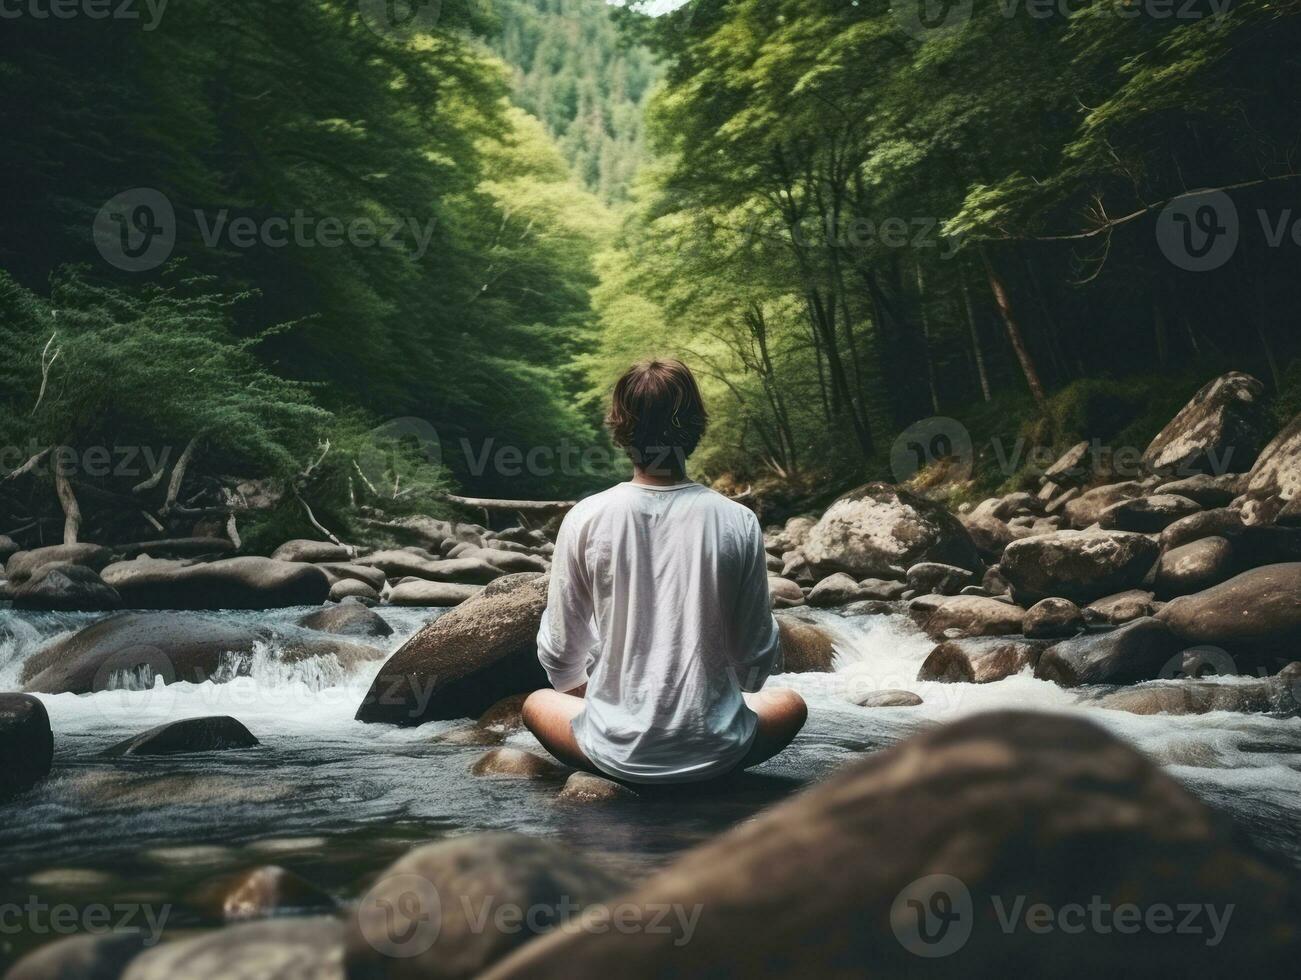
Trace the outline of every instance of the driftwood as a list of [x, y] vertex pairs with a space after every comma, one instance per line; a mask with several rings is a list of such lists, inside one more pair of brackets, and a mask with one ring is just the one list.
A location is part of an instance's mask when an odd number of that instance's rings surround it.
[[517, 512], [523, 515], [540, 516], [548, 516], [564, 514], [576, 506], [577, 501], [540, 501], [466, 497], [449, 493], [444, 495], [442, 499], [464, 507], [489, 511]]

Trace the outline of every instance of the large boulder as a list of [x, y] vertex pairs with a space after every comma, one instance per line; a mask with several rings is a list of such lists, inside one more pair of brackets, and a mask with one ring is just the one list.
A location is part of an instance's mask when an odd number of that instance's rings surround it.
[[1215, 536], [1200, 539], [1162, 553], [1157, 565], [1154, 584], [1157, 594], [1164, 598], [1194, 593], [1210, 587], [1230, 577], [1234, 570], [1234, 549], [1226, 538]]
[[[816, 786], [697, 848], [613, 903], [631, 923], [665, 909], [692, 910], [694, 929], [609, 929], [611, 907], [590, 910], [576, 926], [538, 939], [484, 974], [485, 980], [619, 976], [625, 980], [674, 976], [784, 978], [1051, 976], [1073, 978], [1154, 974], [1203, 977], [1290, 974], [1299, 951], [1296, 886], [1293, 869], [1244, 845], [1231, 826], [1130, 746], [1085, 719], [1059, 715], [1004, 712], [971, 717], [872, 754]], [[1155, 928], [1135, 928], [1153, 909], [1166, 911]], [[1202, 913], [1192, 927], [1174, 928], [1190, 908]], [[1079, 928], [1095, 914], [1103, 918], [1096, 928]]]
[[839, 572], [826, 577], [813, 586], [806, 597], [808, 605], [822, 608], [846, 605], [863, 597], [860, 585], [854, 578], [844, 573]]
[[62, 611], [104, 611], [120, 608], [121, 599], [116, 590], [104, 583], [99, 574], [89, 567], [58, 562], [41, 565], [27, 578], [14, 586], [12, 598], [16, 608]]
[[1108, 693], [1092, 701], [1096, 706], [1143, 715], [1161, 714], [1180, 715], [1204, 714], [1215, 711], [1226, 711], [1296, 716], [1301, 713], [1301, 663], [1293, 663], [1274, 677], [1236, 681], [1229, 683], [1204, 680], [1185, 680], [1152, 682]]
[[346, 927], [345, 973], [352, 980], [384, 977], [388, 980], [468, 980], [539, 935], [574, 923], [586, 908], [612, 898], [626, 887], [625, 880], [555, 842], [509, 833], [482, 833], [416, 848], [385, 870], [357, 907]]
[[347, 670], [384, 656], [381, 650], [294, 628], [257, 628], [235, 624], [220, 618], [189, 613], [153, 612], [130, 612], [108, 617], [48, 644], [25, 662], [20, 679], [28, 692], [85, 694], [110, 689], [121, 677], [130, 676], [138, 683], [153, 684], [159, 677], [166, 683], [215, 681], [241, 673], [241, 665], [261, 642], [273, 645], [287, 663], [315, 657], [331, 658]]
[[390, 550], [378, 552], [363, 558], [357, 559], [356, 564], [380, 569], [390, 578], [411, 577], [437, 582], [464, 584], [485, 584], [506, 573], [503, 569], [480, 558], [429, 559], [412, 550]]
[[312, 565], [252, 556], [244, 556], [203, 563], [142, 558], [108, 565], [102, 573], [104, 581], [119, 592], [124, 607], [134, 609], [211, 610], [220, 609], [263, 609], [302, 605], [320, 605], [329, 597], [330, 583], [325, 573]]
[[38, 699], [25, 694], [0, 693], [0, 804], [30, 789], [47, 776], [51, 768], [53, 757], [53, 739], [48, 714], [42, 702]]
[[1004, 637], [975, 637], [944, 641], [932, 650], [920, 669], [917, 680], [959, 683], [991, 683], [1022, 672], [1028, 668], [1032, 671], [1048, 642], [1008, 636]]
[[368, 567], [348, 562], [330, 562], [316, 564], [327, 576], [332, 586], [342, 581], [361, 581], [377, 591], [382, 590], [387, 582], [387, 576], [381, 569]]
[[1103, 512], [1120, 502], [1141, 496], [1145, 491], [1144, 485], [1135, 481], [1127, 481], [1093, 488], [1066, 502], [1063, 508], [1067, 520], [1072, 527], [1079, 529], [1087, 528], [1098, 522]]
[[383, 666], [357, 712], [356, 720], [411, 726], [430, 721], [477, 716], [494, 703], [510, 695], [531, 691], [545, 686], [548, 680], [537, 658], [536, 636], [547, 600], [548, 577], [521, 582], [516, 588], [490, 596], [480, 595], [447, 612], [418, 631]]
[[1031, 536], [1034, 532], [1024, 527], [1014, 527], [990, 513], [972, 513], [960, 516], [959, 520], [967, 531], [981, 557], [991, 561], [997, 561], [1008, 544], [1021, 538]]
[[1188, 515], [1168, 525], [1160, 534], [1159, 542], [1163, 549], [1173, 549], [1200, 539], [1213, 536], [1224, 536], [1243, 527], [1241, 515], [1238, 511], [1227, 508], [1215, 508]]
[[367, 604], [378, 604], [382, 598], [380, 592], [365, 582], [355, 578], [338, 578], [331, 586], [328, 599], [332, 602], [340, 603], [346, 600], [354, 600]]
[[829, 672], [833, 669], [835, 654], [834, 642], [830, 634], [819, 626], [788, 616], [777, 616], [777, 621], [779, 629], [782, 661], [780, 673]]
[[969, 570], [955, 566], [932, 562], [923, 562], [908, 568], [906, 585], [920, 594], [934, 593], [944, 595], [956, 595], [968, 586], [976, 584], [978, 576]]
[[281, 561], [314, 563], [321, 562], [348, 562], [351, 557], [348, 547], [333, 542], [305, 539], [294, 539], [284, 543], [274, 550], [270, 557]]
[[104, 756], [113, 757], [180, 754], [254, 747], [260, 743], [241, 722], [228, 716], [209, 716], [164, 723], [114, 745], [104, 751]]
[[1136, 620], [1108, 632], [1082, 635], [1053, 645], [1041, 655], [1035, 670], [1035, 677], [1069, 687], [1097, 684], [1126, 684], [1173, 675], [1179, 662], [1175, 659], [1186, 645], [1159, 619], [1148, 617]]
[[1099, 526], [1105, 529], [1157, 533], [1176, 521], [1202, 510], [1201, 505], [1190, 499], [1171, 494], [1155, 494], [1121, 501], [1107, 508], [1099, 517]]
[[1049, 483], [1061, 488], [1069, 488], [1082, 487], [1091, 481], [1096, 467], [1093, 457], [1093, 446], [1090, 441], [1084, 440], [1070, 447], [1058, 460], [1045, 470], [1043, 476]]
[[41, 947], [24, 957], [4, 975], [4, 980], [120, 980], [127, 965], [157, 940], [141, 929], [128, 929], [119, 931], [90, 933], [59, 939]]
[[1246, 480], [1245, 492], [1248, 497], [1257, 499], [1272, 498], [1281, 503], [1289, 502], [1295, 499], [1301, 489], [1301, 415], [1297, 415], [1270, 441], [1259, 455]]
[[1159, 485], [1154, 492], [1159, 495], [1175, 495], [1190, 499], [1206, 508], [1216, 508], [1225, 507], [1237, 497], [1241, 488], [1245, 482], [1243, 475], [1236, 473], [1219, 474], [1198, 474], [1179, 480]]
[[21, 546], [11, 537], [4, 534], [0, 534], [0, 563], [5, 563], [14, 554], [21, 550]]
[[768, 575], [768, 584], [771, 604], [773, 608], [787, 608], [805, 605], [805, 596], [799, 585], [792, 580], [773, 575]]
[[835, 500], [809, 532], [801, 550], [811, 564], [824, 573], [845, 572], [857, 579], [867, 577], [900, 578], [899, 571], [923, 561], [937, 561], [977, 571], [982, 568], [974, 544], [962, 524], [941, 505], [887, 484], [873, 483], [858, 488]]
[[1187, 475], [1197, 472], [1242, 472], [1251, 468], [1267, 438], [1269, 421], [1264, 385], [1254, 377], [1238, 372], [1230, 372], [1207, 383], [1156, 436], [1143, 454], [1142, 463], [1153, 473]]
[[392, 588], [385, 598], [390, 605], [399, 606], [426, 607], [455, 607], [482, 593], [486, 587], [475, 585], [428, 581], [416, 578], [411, 578], [402, 581]]
[[1154, 615], [1157, 608], [1153, 593], [1140, 589], [1131, 589], [1095, 600], [1083, 610], [1086, 621], [1092, 624], [1120, 625], [1140, 618]]
[[1024, 634], [1030, 638], [1053, 638], [1070, 637], [1083, 630], [1085, 623], [1084, 615], [1076, 604], [1067, 599], [1055, 598], [1042, 599], [1027, 610], [1024, 625]]
[[26, 580], [41, 566], [53, 563], [61, 563], [81, 565], [100, 572], [109, 562], [113, 553], [106, 547], [89, 543], [78, 543], [48, 546], [14, 553], [6, 560], [5, 575], [15, 585]]
[[1266, 661], [1270, 655], [1294, 655], [1301, 643], [1301, 562], [1291, 562], [1260, 567], [1243, 573], [1201, 592], [1173, 599], [1156, 616], [1188, 645], [1209, 645], [1223, 648], [1242, 661], [1241, 667]]
[[122, 976], [123, 980], [230, 980], [234, 978], [256, 978], [260, 980], [342, 980], [343, 926], [338, 920], [328, 917], [274, 919], [237, 925], [158, 945], [134, 958]]
[[339, 635], [363, 637], [386, 637], [392, 635], [393, 629], [383, 618], [360, 602], [345, 601], [332, 606], [328, 606], [308, 614], [298, 620], [298, 625], [304, 628]]
[[924, 628], [928, 634], [935, 638], [946, 637], [1002, 636], [1022, 632], [1026, 609], [999, 599], [977, 596], [958, 596], [944, 599], [925, 621]]
[[1156, 561], [1160, 549], [1156, 543], [1142, 534], [1118, 531], [1058, 531], [1015, 542], [1008, 547], [1000, 564], [1002, 574], [1012, 586], [1014, 597], [1021, 602], [1032, 603], [1048, 597], [1068, 598], [1077, 603], [1087, 603], [1104, 596], [1140, 585]]
[[470, 546], [467, 550], [459, 554], [457, 558], [477, 558], [490, 564], [507, 574], [514, 574], [531, 572], [542, 573], [547, 571], [549, 566], [546, 560], [538, 556], [502, 548], [480, 547]]

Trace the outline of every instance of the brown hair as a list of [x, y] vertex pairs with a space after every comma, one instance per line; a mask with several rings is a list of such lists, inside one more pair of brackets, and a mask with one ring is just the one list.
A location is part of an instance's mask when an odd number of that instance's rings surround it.
[[707, 428], [708, 418], [695, 378], [685, 364], [675, 359], [655, 359], [636, 363], [619, 379], [614, 388], [610, 408], [605, 421], [615, 444], [626, 450], [634, 465], [653, 475], [680, 476], [685, 474], [686, 458], [693, 452]]

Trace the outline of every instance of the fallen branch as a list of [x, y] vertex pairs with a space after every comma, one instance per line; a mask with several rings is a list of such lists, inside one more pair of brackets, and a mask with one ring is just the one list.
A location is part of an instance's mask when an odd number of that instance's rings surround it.
[[447, 493], [440, 498], [463, 507], [493, 511], [514, 511], [521, 514], [548, 515], [565, 514], [575, 506], [578, 501], [539, 501], [468, 497]]
[[18, 468], [6, 474], [5, 479], [11, 480], [30, 472], [36, 468], [46, 456], [48, 456], [54, 447], [49, 446], [34, 455]]
[[337, 545], [344, 547], [348, 547], [318, 521], [315, 516], [310, 506], [300, 493], [295, 488], [294, 492], [295, 496], [303, 508], [311, 524], [331, 541]]
[[165, 516], [174, 510], [177, 505], [177, 501], [188, 466], [193, 456], [202, 433], [191, 438], [174, 467], [168, 489], [167, 496], [161, 511]]

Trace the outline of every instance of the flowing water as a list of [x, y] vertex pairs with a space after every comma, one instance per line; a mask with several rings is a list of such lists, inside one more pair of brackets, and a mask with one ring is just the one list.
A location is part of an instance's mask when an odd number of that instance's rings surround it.
[[[563, 839], [635, 878], [854, 758], [932, 725], [989, 709], [1014, 708], [1083, 713], [1140, 748], [1283, 861], [1301, 866], [1301, 719], [1222, 713], [1191, 717], [1137, 716], [1085, 705], [1081, 694], [1023, 675], [986, 685], [918, 682], [916, 672], [933, 645], [903, 614], [845, 618], [832, 613], [801, 610], [837, 635], [838, 663], [833, 674], [784, 675], [776, 682], [798, 688], [811, 704], [810, 723], [788, 752], [727, 787], [602, 806], [561, 803], [554, 782], [471, 776], [470, 766], [484, 748], [441, 744], [433, 737], [464, 722], [438, 722], [407, 729], [357, 723], [352, 716], [381, 665], [373, 662], [349, 673], [316, 660], [284, 665], [271, 645], [257, 650], [244, 674], [222, 684], [136, 685], [89, 695], [42, 695], [56, 736], [55, 768], [50, 778], [21, 800], [0, 807], [0, 897], [3, 901], [168, 905], [171, 927], [198, 924], [183, 899], [200, 881], [257, 864], [279, 864], [298, 872], [344, 900], [355, 899], [388, 863], [415, 844], [476, 829], [506, 829]], [[187, 756], [111, 759], [99, 755], [109, 745], [164, 721], [224, 713], [240, 719], [261, 741], [252, 749]], [[18, 690], [21, 664], [51, 639], [101, 618], [91, 614], [21, 613], [0, 608], [0, 690]], [[438, 610], [383, 608], [396, 634], [378, 642], [392, 652]], [[925, 699], [919, 707], [866, 709], [851, 704], [853, 695], [884, 688], [911, 690]], [[240, 623], [293, 623], [305, 610], [220, 614]], [[10, 956], [49, 937], [0, 935], [0, 952]], [[536, 749], [530, 735], [519, 734], [509, 743]]]

